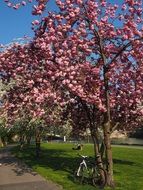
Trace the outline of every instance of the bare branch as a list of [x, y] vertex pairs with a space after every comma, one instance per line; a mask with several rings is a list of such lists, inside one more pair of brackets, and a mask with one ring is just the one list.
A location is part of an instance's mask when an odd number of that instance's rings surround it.
[[119, 51], [113, 58], [110, 62], [109, 64], [108, 62], [108, 65], [112, 63], [120, 56], [122, 52], [126, 50], [126, 48], [128, 48], [132, 43], [133, 42], [137, 40], [143, 40], [143, 37], [139, 38], [133, 40], [129, 42], [120, 49]]

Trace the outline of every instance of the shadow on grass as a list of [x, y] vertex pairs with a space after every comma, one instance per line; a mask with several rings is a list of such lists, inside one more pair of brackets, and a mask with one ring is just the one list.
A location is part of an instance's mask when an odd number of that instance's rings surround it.
[[113, 159], [113, 161], [115, 164], [119, 164], [130, 165], [134, 165], [135, 163], [135, 162], [124, 160], [117, 159]]
[[[19, 147], [15, 147], [12, 151], [16, 156], [17, 157], [23, 160], [27, 164], [31, 167], [38, 167], [51, 168], [51, 169], [56, 171], [58, 170], [67, 172], [73, 174], [73, 172], [78, 165], [80, 160], [81, 159], [77, 156], [78, 157], [71, 157], [71, 156], [67, 151], [59, 149], [47, 149], [42, 147], [41, 154], [40, 152], [40, 156], [37, 160], [35, 154], [35, 148], [36, 147], [32, 146], [29, 148], [25, 148], [22, 150], [19, 149]], [[73, 154], [74, 156], [74, 153]]]

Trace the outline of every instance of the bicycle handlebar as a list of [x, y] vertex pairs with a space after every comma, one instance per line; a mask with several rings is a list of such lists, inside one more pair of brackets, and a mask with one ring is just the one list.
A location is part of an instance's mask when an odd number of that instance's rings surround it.
[[[82, 155], [78, 153], [77, 155], [83, 158], [83, 159], [88, 158], [93, 158], [90, 156]], [[96, 155], [96, 159], [101, 156], [98, 154]]]
[[85, 159], [86, 158], [87, 158], [89, 157], [84, 155], [78, 154], [77, 155]]

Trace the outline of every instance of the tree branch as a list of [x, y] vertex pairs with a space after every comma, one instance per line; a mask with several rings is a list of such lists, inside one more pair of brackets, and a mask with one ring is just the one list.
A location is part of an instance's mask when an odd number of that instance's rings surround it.
[[126, 48], [130, 46], [132, 43], [133, 42], [137, 40], [143, 40], [143, 37], [140, 38], [136, 39], [135, 39], [129, 42], [121, 48], [117, 54], [116, 54], [110, 62], [109, 64], [108, 62], [108, 65], [115, 61], [120, 55], [125, 49], [126, 51]]

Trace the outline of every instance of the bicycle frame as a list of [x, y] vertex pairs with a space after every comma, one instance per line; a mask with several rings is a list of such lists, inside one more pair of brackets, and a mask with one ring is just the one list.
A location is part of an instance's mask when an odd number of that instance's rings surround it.
[[87, 165], [85, 159], [86, 158], [88, 157], [86, 156], [79, 155], [83, 158], [83, 159], [79, 166], [78, 170], [77, 171], [77, 176], [80, 176], [80, 171], [83, 166], [84, 168], [85, 166], [86, 170], [88, 170]]

